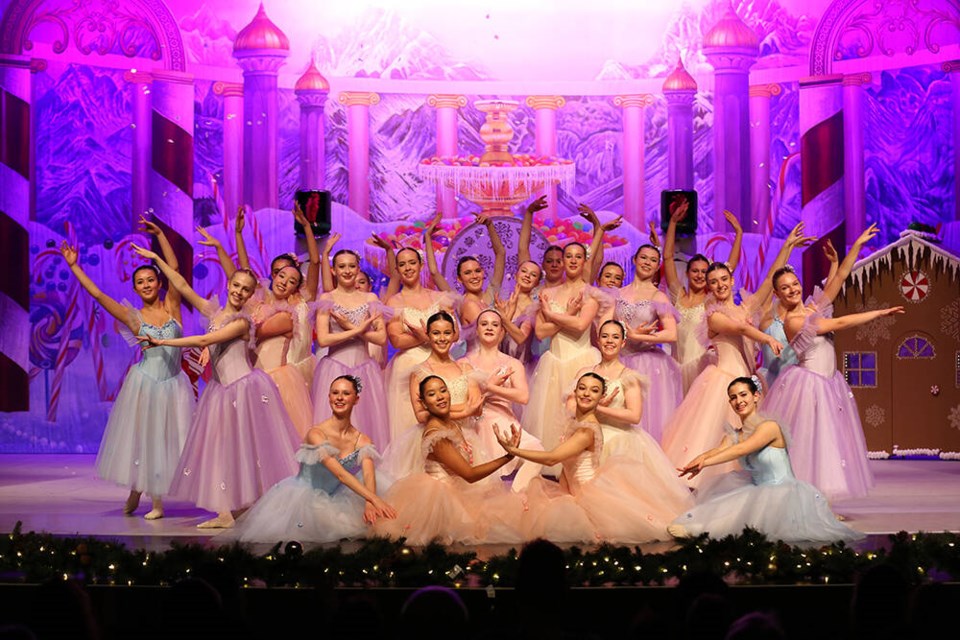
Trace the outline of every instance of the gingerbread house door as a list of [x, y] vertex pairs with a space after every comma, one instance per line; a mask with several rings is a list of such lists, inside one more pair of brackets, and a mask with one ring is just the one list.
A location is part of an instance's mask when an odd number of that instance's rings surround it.
[[940, 380], [939, 353], [933, 336], [922, 331], [912, 330], [897, 336], [891, 356], [891, 405], [892, 415], [891, 426], [894, 446], [900, 449], [939, 448], [944, 447], [944, 417], [939, 398], [931, 393], [931, 389], [937, 390], [937, 385], [945, 387], [945, 380]]

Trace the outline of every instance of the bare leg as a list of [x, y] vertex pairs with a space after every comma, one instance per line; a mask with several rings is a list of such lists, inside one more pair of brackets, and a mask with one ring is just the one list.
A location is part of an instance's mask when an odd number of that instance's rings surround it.
[[218, 514], [217, 517], [198, 524], [197, 527], [202, 529], [229, 528], [233, 527], [235, 522], [234, 518], [230, 511], [226, 511]]
[[132, 515], [139, 505], [141, 495], [141, 491], [131, 490], [124, 506], [123, 511], [123, 515]]
[[152, 509], [143, 517], [148, 520], [153, 520], [161, 518], [164, 516], [163, 507], [161, 498], [157, 496], [152, 496]]

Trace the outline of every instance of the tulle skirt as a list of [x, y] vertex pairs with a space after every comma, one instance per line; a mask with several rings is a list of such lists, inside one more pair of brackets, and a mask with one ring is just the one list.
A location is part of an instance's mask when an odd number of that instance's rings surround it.
[[193, 501], [199, 507], [218, 513], [239, 509], [251, 504], [278, 482], [297, 472], [297, 465], [294, 456], [300, 440], [283, 406], [276, 386], [265, 372], [255, 369], [226, 387], [215, 381], [209, 383], [197, 407], [171, 489], [171, 494]]
[[[739, 419], [729, 406], [727, 395], [727, 386], [736, 377], [714, 365], [709, 365], [700, 375], [665, 427], [662, 444], [664, 452], [675, 467], [681, 467], [700, 454], [719, 445], [725, 433], [725, 426], [739, 424]], [[690, 487], [698, 487], [705, 480], [738, 468], [737, 462], [705, 468], [702, 473], [687, 482]]]
[[[474, 453], [475, 460], [483, 462], [500, 457], [505, 453], [495, 437], [494, 424], [498, 426], [502, 433], [508, 433], [511, 426], [520, 428], [520, 420], [497, 404], [486, 404], [479, 418], [469, 421], [470, 426], [464, 428], [465, 432], [474, 432], [472, 440], [475, 440]], [[512, 490], [517, 491], [524, 489], [532, 478], [539, 474], [542, 468], [539, 464], [516, 458], [500, 469], [497, 475], [504, 476], [517, 472], [512, 484]], [[544, 450], [540, 441], [526, 431], [522, 431], [519, 448], [540, 451]]]
[[715, 479], [698, 492], [697, 505], [676, 519], [675, 523], [682, 525], [691, 536], [706, 532], [713, 538], [721, 538], [730, 535], [739, 535], [745, 527], [754, 528], [775, 541], [824, 543], [862, 539], [863, 535], [838, 521], [830, 509], [826, 500], [816, 488], [804, 482], [793, 479], [778, 484], [754, 485], [748, 472], [738, 470]]
[[102, 478], [132, 489], [158, 497], [168, 494], [181, 455], [194, 406], [193, 389], [184, 373], [162, 380], [153, 379], [135, 365], [128, 372], [111, 411], [99, 449], [96, 461], [97, 474]]
[[568, 418], [565, 405], [565, 394], [571, 390], [577, 373], [583, 368], [595, 365], [600, 360], [599, 351], [590, 347], [569, 358], [561, 359], [549, 351], [541, 356], [531, 384], [529, 401], [523, 415], [522, 423], [523, 429], [534, 437], [539, 439], [546, 450], [552, 450], [559, 442]]
[[622, 355], [622, 362], [638, 374], [647, 378], [649, 382], [644, 391], [642, 406], [642, 414], [639, 426], [658, 442], [662, 440], [664, 428], [683, 398], [681, 368], [672, 357], [659, 349], [649, 349], [643, 351]]
[[430, 350], [422, 345], [397, 354], [392, 358], [385, 371], [387, 406], [390, 431], [390, 442], [414, 428], [418, 424], [410, 397], [409, 387], [410, 375], [430, 356]]
[[790, 426], [791, 438], [789, 445], [791, 464], [798, 479], [813, 484], [831, 500], [865, 496], [875, 482], [868, 466], [867, 449], [857, 407], [849, 388], [841, 373], [836, 371], [832, 377], [826, 377], [800, 366], [792, 366], [782, 371], [762, 406], [763, 413], [780, 420]]
[[313, 423], [313, 406], [307, 384], [299, 368], [292, 364], [288, 364], [277, 368], [266, 371], [277, 386], [285, 410], [301, 439], [311, 427]]
[[384, 450], [390, 441], [390, 436], [386, 389], [384, 383], [383, 372], [373, 359], [366, 360], [356, 366], [351, 367], [341, 362], [331, 355], [321, 358], [314, 373], [312, 395], [314, 400], [313, 423], [318, 423], [333, 415], [327, 398], [330, 386], [334, 379], [343, 375], [351, 375], [359, 377], [363, 387], [358, 404], [352, 413], [352, 422], [362, 432], [372, 439], [378, 450]]
[[384, 495], [384, 500], [398, 510], [397, 519], [378, 521], [372, 528], [372, 534], [394, 538], [405, 538], [409, 545], [422, 546], [434, 541], [446, 544], [521, 543], [520, 522], [524, 507], [521, 496], [508, 491], [498, 479], [490, 478], [471, 484], [457, 477], [440, 478], [420, 472], [397, 481]]

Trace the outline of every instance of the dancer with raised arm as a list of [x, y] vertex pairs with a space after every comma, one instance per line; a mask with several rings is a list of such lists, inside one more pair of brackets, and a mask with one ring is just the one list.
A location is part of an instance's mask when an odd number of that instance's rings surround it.
[[[144, 517], [149, 520], [164, 517], [162, 497], [168, 495], [185, 440], [194, 404], [193, 390], [181, 366], [181, 350], [175, 346], [145, 351], [141, 360], [128, 371], [110, 413], [98, 451], [95, 467], [100, 477], [130, 489], [123, 511], [124, 515], [132, 515], [138, 506], [143, 491], [151, 497], [152, 505]], [[153, 264], [138, 266], [132, 274], [133, 289], [142, 301], [139, 310], [126, 302], [119, 303], [101, 290], [87, 275], [81, 266], [77, 249], [63, 241], [60, 252], [79, 283], [102, 308], [135, 336], [152, 336], [156, 338], [176, 338], [182, 336], [181, 295], [174, 288], [161, 297], [160, 271]], [[162, 231], [157, 225], [141, 217], [140, 222], [146, 232], [156, 238], [166, 259], [176, 268], [177, 260], [172, 248]]]
[[[397, 519], [378, 521], [373, 528], [373, 534], [406, 539], [407, 544], [420, 546], [435, 541], [445, 544], [515, 543], [520, 541], [519, 523], [523, 509], [522, 497], [508, 491], [497, 478], [488, 479], [514, 458], [508, 454], [481, 464], [475, 464], [472, 447], [465, 438], [459, 422], [451, 417], [452, 404], [450, 392], [442, 377], [430, 374], [419, 382], [417, 396], [428, 417], [424, 423], [420, 446], [420, 466], [418, 472], [398, 480], [383, 498], [397, 509]], [[520, 435], [517, 431], [510, 443], [519, 444]]]
[[534, 478], [527, 490], [527, 508], [522, 519], [524, 536], [528, 539], [540, 537], [559, 542], [587, 541], [591, 542], [636, 543], [667, 539], [667, 524], [691, 504], [689, 492], [669, 471], [622, 456], [614, 456], [601, 463], [601, 453], [604, 447], [603, 430], [595, 412], [609, 391], [603, 377], [591, 371], [578, 378], [574, 389], [575, 415], [565, 423], [563, 441], [550, 451], [533, 451], [520, 448], [517, 443], [519, 432], [512, 426], [504, 432], [494, 426], [501, 445], [509, 454], [546, 466], [561, 464], [563, 469], [559, 484], [543, 478]]
[[208, 383], [195, 412], [170, 491], [171, 495], [189, 499], [200, 507], [218, 513], [217, 517], [197, 525], [202, 528], [222, 528], [234, 526], [234, 512], [249, 506], [274, 484], [297, 471], [293, 456], [298, 446], [299, 437], [283, 406], [277, 387], [264, 371], [251, 368], [248, 358], [248, 347], [255, 342], [253, 321], [245, 307], [257, 287], [256, 277], [248, 269], [237, 269], [229, 280], [227, 302], [222, 308], [215, 300], [207, 300], [198, 295], [181, 276], [154, 252], [134, 245], [134, 250], [141, 256], [155, 262], [173, 287], [209, 320], [208, 332], [202, 335], [167, 339], [143, 334], [139, 339], [154, 347], [209, 347], [213, 379]]
[[670, 533], [676, 537], [696, 536], [706, 532], [714, 539], [741, 534], [745, 527], [756, 529], [771, 539], [792, 542], [826, 543], [862, 539], [863, 535], [838, 521], [819, 489], [794, 477], [788, 452], [788, 438], [778, 423], [762, 416], [757, 409], [761, 399], [759, 381], [749, 377], [737, 377], [725, 387], [729, 404], [738, 417], [717, 446], [688, 461], [678, 469], [681, 476], [695, 477], [705, 469], [739, 459], [744, 469], [715, 479], [712, 486], [705, 486], [697, 495], [697, 505], [676, 519], [670, 528]]
[[797, 355], [798, 364], [785, 370], [772, 386], [762, 407], [765, 412], [787, 422], [792, 430], [791, 459], [797, 477], [818, 487], [831, 500], [865, 496], [874, 483], [868, 466], [866, 443], [856, 403], [842, 373], [836, 370], [836, 356], [832, 341], [832, 332], [859, 326], [880, 317], [904, 313], [904, 307], [898, 306], [833, 318], [833, 301], [851, 270], [861, 249], [878, 233], [876, 225], [872, 225], [858, 237], [833, 278], [828, 281], [823, 291], [817, 290], [813, 297], [803, 303], [801, 283], [792, 269], [779, 269], [773, 276], [774, 292], [783, 310], [786, 336]]
[[331, 542], [365, 536], [370, 526], [382, 518], [394, 518], [397, 512], [377, 494], [386, 488], [378, 485], [375, 464], [379, 459], [374, 443], [353, 424], [353, 411], [361, 401], [363, 390], [360, 380], [350, 374], [337, 377], [329, 386], [327, 402], [333, 415], [309, 430], [296, 455], [300, 468], [297, 474], [276, 484], [247, 512], [238, 519], [236, 528], [218, 538], [228, 541], [275, 543], [293, 539], [303, 542]]
[[[752, 375], [755, 371], [755, 342], [768, 344], [777, 355], [783, 345], [754, 326], [762, 304], [772, 287], [772, 273], [785, 264], [793, 248], [809, 243], [813, 239], [803, 235], [801, 222], [791, 232], [761, 285], [755, 293], [744, 297], [740, 306], [734, 302], [734, 280], [729, 268], [721, 263], [714, 263], [708, 268], [707, 283], [710, 293], [706, 306], [706, 323], [703, 340], [715, 348], [718, 356], [716, 364], [711, 364], [698, 376], [690, 390], [664, 429], [663, 448], [668, 457], [677, 466], [683, 464], [698, 451], [703, 451], [719, 440], [723, 433], [724, 425], [736, 419], [725, 397], [725, 386], [736, 377]], [[732, 463], [727, 469], [711, 469], [710, 476], [733, 468]], [[695, 476], [690, 485], [695, 486], [702, 481], [703, 476]]]
[[[698, 253], [687, 261], [685, 287], [677, 272], [674, 258], [675, 254], [677, 224], [685, 218], [690, 203], [684, 198], [672, 212], [664, 240], [664, 274], [672, 301], [681, 317], [677, 327], [677, 339], [675, 355], [681, 367], [684, 396], [688, 393], [692, 383], [711, 361], [713, 356], [699, 338], [700, 327], [705, 321], [705, 302], [707, 294], [706, 273], [711, 263], [707, 257]], [[739, 261], [743, 232], [738, 220], [732, 213], [725, 211], [724, 215], [736, 232], [734, 243], [726, 263], [732, 275]]]

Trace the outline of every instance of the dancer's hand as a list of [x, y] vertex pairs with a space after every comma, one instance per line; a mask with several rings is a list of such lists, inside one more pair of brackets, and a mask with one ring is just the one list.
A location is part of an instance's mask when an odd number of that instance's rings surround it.
[[582, 291], [568, 301], [565, 310], [566, 314], [572, 316], [578, 315], [582, 308], [583, 304], [583, 293]]
[[425, 324], [423, 320], [418, 324], [412, 324], [408, 319], [404, 318], [403, 322], [409, 332], [424, 344], [428, 341], [428, 332]]
[[64, 239], [59, 247], [59, 251], [64, 258], [68, 266], [72, 267], [77, 264], [78, 258], [78, 252], [77, 248], [70, 245]]
[[733, 213], [728, 210], [724, 210], [723, 213], [727, 221], [731, 226], [736, 233], [742, 233], [743, 229], [737, 217]]
[[767, 336], [768, 339], [765, 340], [765, 342], [770, 348], [776, 356], [780, 355], [784, 347], [780, 342], [771, 336]]
[[601, 228], [604, 232], [608, 232], [613, 230], [617, 228], [622, 224], [623, 220], [623, 216], [619, 216], [606, 223], [601, 224]]
[[656, 247], [660, 249], [661, 244], [657, 229], [656, 223], [650, 220], [649, 225], [649, 239], [651, 244]]
[[163, 340], [147, 335], [142, 335], [140, 336], [136, 336], [136, 338], [141, 344], [141, 348], [144, 350], [157, 346], [163, 346]]
[[619, 387], [612, 389], [612, 391], [608, 394], [599, 400], [599, 406], [608, 407], [619, 393]]
[[210, 362], [210, 352], [209, 347], [204, 346], [200, 351], [198, 358], [198, 363], [201, 368], [205, 368]]
[[137, 231], [141, 231], [157, 237], [161, 236], [163, 233], [162, 229], [156, 224], [147, 220], [142, 214], [138, 221], [140, 226]]
[[879, 229], [876, 223], [870, 225], [867, 229], [865, 229], [857, 239], [853, 245], [859, 249], [863, 247], [871, 240], [878, 235]]
[[131, 247], [134, 252], [142, 257], [146, 258], [150, 260], [158, 260], [159, 256], [153, 251], [140, 246], [134, 243], [131, 243]]
[[677, 223], [683, 221], [689, 209], [690, 202], [688, 198], [684, 196], [678, 196], [673, 199], [669, 205], [669, 209], [671, 217], [671, 221]]
[[701, 454], [685, 465], [685, 466], [676, 468], [679, 473], [679, 477], [687, 476], [691, 479], [697, 475], [703, 470], [706, 458], [705, 454]]
[[330, 255], [334, 247], [342, 237], [340, 233], [336, 232], [332, 232], [324, 238], [323, 247], [321, 251], [321, 259], [329, 262]]
[[526, 214], [532, 215], [534, 213], [542, 210], [548, 208], [547, 195], [542, 195], [529, 204], [526, 209]]
[[473, 214], [475, 217], [475, 222], [484, 226], [489, 230], [492, 226], [492, 222], [491, 218], [479, 212], [474, 212]]
[[877, 317], [884, 317], [886, 316], [904, 314], [906, 309], [902, 306], [893, 307], [882, 309], [877, 310]]
[[218, 247], [222, 246], [221, 242], [213, 236], [205, 229], [201, 226], [198, 225], [195, 230], [203, 239], [198, 241], [199, 244], [203, 246], [214, 247]]
[[512, 376], [514, 372], [512, 368], [508, 367], [502, 367], [490, 375], [486, 381], [486, 386], [495, 386], [499, 387], [503, 386], [508, 379]]
[[342, 313], [332, 310], [329, 313], [330, 317], [334, 319], [337, 323], [344, 331], [348, 331], [354, 329], [355, 325], [345, 316]]
[[[371, 241], [374, 245], [383, 249], [386, 251], [393, 249], [393, 246], [387, 241], [381, 237], [374, 231], [371, 235]], [[338, 241], [340, 236], [339, 234], [331, 234], [331, 238], [336, 235]]]
[[814, 236], [806, 236], [803, 234], [804, 222], [799, 222], [791, 231], [786, 240], [786, 243], [792, 248], [806, 246], [818, 239]]
[[635, 327], [627, 327], [626, 334], [626, 338], [631, 341], [641, 341], [643, 336], [651, 335], [659, 329], [659, 320], [655, 320], [648, 323], [642, 324]]
[[246, 209], [246, 205], [238, 205], [237, 215], [235, 221], [235, 234], [240, 235], [244, 229], [245, 223]]
[[508, 431], [501, 432], [498, 424], [494, 423], [492, 426], [496, 439], [500, 445], [508, 454], [513, 455], [519, 445], [521, 437], [521, 433], [515, 424], [511, 424]]
[[374, 501], [367, 501], [365, 504], [364, 514], [363, 518], [366, 523], [372, 525], [379, 519], [394, 519], [397, 515], [396, 509], [384, 501], [379, 496], [375, 496]]
[[304, 229], [310, 228], [310, 224], [303, 211], [299, 203], [295, 201], [294, 205], [293, 214], [296, 222], [300, 224]]
[[424, 233], [427, 238], [430, 238], [436, 230], [436, 228], [442, 218], [442, 211], [437, 211], [425, 227]]
[[469, 394], [465, 403], [465, 407], [466, 415], [478, 417], [482, 415], [484, 403], [488, 394], [476, 393]]
[[499, 295], [495, 296], [494, 303], [495, 307], [502, 317], [504, 321], [512, 321], [515, 314], [518, 303], [519, 290], [515, 287], [510, 296], [505, 300], [499, 297]]
[[591, 207], [581, 202], [577, 207], [578, 214], [593, 225], [596, 226], [601, 224], [595, 211]]
[[824, 254], [830, 263], [835, 264], [839, 264], [839, 258], [838, 254], [836, 250], [832, 244], [832, 241], [828, 238], [823, 248]]

